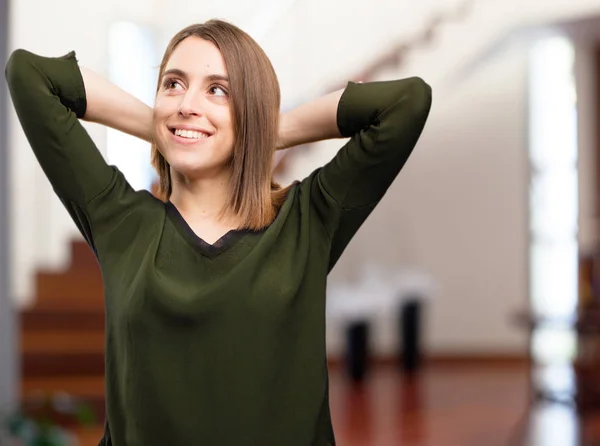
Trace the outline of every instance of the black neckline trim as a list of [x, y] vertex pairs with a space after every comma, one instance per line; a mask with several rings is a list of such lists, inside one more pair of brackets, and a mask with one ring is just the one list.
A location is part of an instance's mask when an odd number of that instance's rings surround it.
[[205, 256], [209, 258], [214, 258], [232, 247], [247, 234], [257, 234], [265, 231], [254, 231], [246, 229], [240, 230], [233, 229], [229, 231], [220, 238], [213, 244], [208, 243], [195, 233], [172, 202], [166, 201], [166, 207], [167, 213], [174, 218], [176, 228], [193, 246]]

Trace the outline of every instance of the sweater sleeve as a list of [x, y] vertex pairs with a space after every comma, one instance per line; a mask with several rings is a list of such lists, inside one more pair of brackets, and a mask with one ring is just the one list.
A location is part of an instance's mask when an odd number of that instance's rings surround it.
[[382, 198], [404, 165], [420, 137], [431, 107], [431, 89], [421, 78], [409, 78], [399, 80], [361, 84], [349, 82], [340, 100], [337, 112], [337, 124], [342, 135], [350, 138], [329, 163], [317, 171], [311, 190], [311, 200], [316, 207], [331, 237], [330, 259], [329, 268], [331, 270], [354, 235]]
[[86, 97], [83, 79], [73, 51], [62, 57], [51, 58], [39, 56], [21, 49], [13, 52], [6, 65], [5, 72], [10, 94], [20, 123], [37, 159], [54, 190], [65, 206], [87, 242], [94, 248], [91, 230], [90, 203], [102, 194], [117, 181], [118, 173], [117, 169], [108, 165], [90, 137], [77, 118], [84, 117], [86, 109]]

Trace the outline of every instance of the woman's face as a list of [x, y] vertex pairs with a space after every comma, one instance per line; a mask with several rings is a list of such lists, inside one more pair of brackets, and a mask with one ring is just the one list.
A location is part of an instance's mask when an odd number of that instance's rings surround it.
[[234, 135], [229, 93], [228, 74], [221, 53], [213, 43], [192, 35], [180, 42], [173, 52], [165, 68], [157, 95], [154, 108], [154, 136], [158, 149], [174, 171], [189, 180], [205, 177], [221, 176], [227, 170], [227, 164], [231, 157], [234, 143]]

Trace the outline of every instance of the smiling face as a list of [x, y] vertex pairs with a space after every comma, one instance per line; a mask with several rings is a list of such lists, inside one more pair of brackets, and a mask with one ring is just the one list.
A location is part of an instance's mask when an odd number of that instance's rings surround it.
[[[252, 37], [234, 25], [221, 20], [210, 20], [204, 23], [190, 25], [174, 35], [167, 46], [161, 62], [154, 117], [154, 130], [150, 161], [158, 174], [159, 179], [155, 193], [160, 200], [168, 201], [182, 183], [207, 178], [218, 179], [219, 185], [228, 184], [228, 191], [224, 210], [234, 212], [244, 228], [261, 230], [271, 223], [287, 192], [272, 182], [271, 168], [279, 130], [280, 94], [277, 76], [267, 55]], [[189, 129], [200, 133], [187, 133]]]
[[174, 50], [166, 65], [161, 77], [154, 108], [154, 139], [160, 152], [170, 166], [172, 175], [178, 174], [189, 180], [205, 177], [216, 177], [228, 174], [229, 166], [235, 140], [229, 91], [228, 73], [221, 53], [213, 43], [195, 36], [190, 36], [181, 41]]

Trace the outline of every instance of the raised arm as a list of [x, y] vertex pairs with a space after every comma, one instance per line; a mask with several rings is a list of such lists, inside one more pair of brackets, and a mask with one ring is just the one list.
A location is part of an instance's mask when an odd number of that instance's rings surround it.
[[5, 73], [10, 93], [18, 118], [37, 159], [56, 193], [89, 243], [93, 244], [91, 229], [94, 218], [100, 218], [99, 212], [118, 211], [116, 205], [91, 207], [90, 203], [102, 197], [107, 203], [125, 203], [132, 196], [133, 192], [120, 172], [107, 164], [79, 120], [85, 118], [96, 121], [139, 136], [147, 137], [151, 119], [151, 109], [87, 71], [85, 83], [74, 52], [61, 57], [43, 57], [24, 50], [16, 50], [11, 55], [6, 66]]
[[137, 137], [150, 143], [152, 134], [152, 108], [99, 75], [85, 67], [81, 67], [81, 73], [83, 78], [87, 100], [87, 108], [82, 120], [98, 123]]
[[78, 120], [86, 114], [87, 103], [84, 85], [74, 51], [62, 57], [51, 58], [39, 56], [25, 50], [16, 50], [10, 55], [5, 71], [9, 90], [18, 118], [36, 157], [58, 196], [62, 199], [84, 205], [106, 188], [113, 176], [113, 171], [106, 163], [93, 142]]
[[330, 94], [289, 113], [282, 122], [282, 140], [294, 143], [311, 141], [339, 136], [351, 137], [349, 142], [343, 146], [331, 161], [311, 175], [311, 199], [332, 237], [330, 268], [334, 265], [344, 248], [383, 196], [405, 163], [417, 142], [427, 120], [432, 100], [431, 89], [421, 78], [409, 78], [400, 80], [359, 84], [350, 82], [344, 91]]
[[300, 106], [280, 116], [280, 126], [278, 146], [278, 150], [284, 149], [295, 146], [329, 139], [342, 137], [337, 124], [337, 110], [339, 102], [344, 90], [341, 89]]

